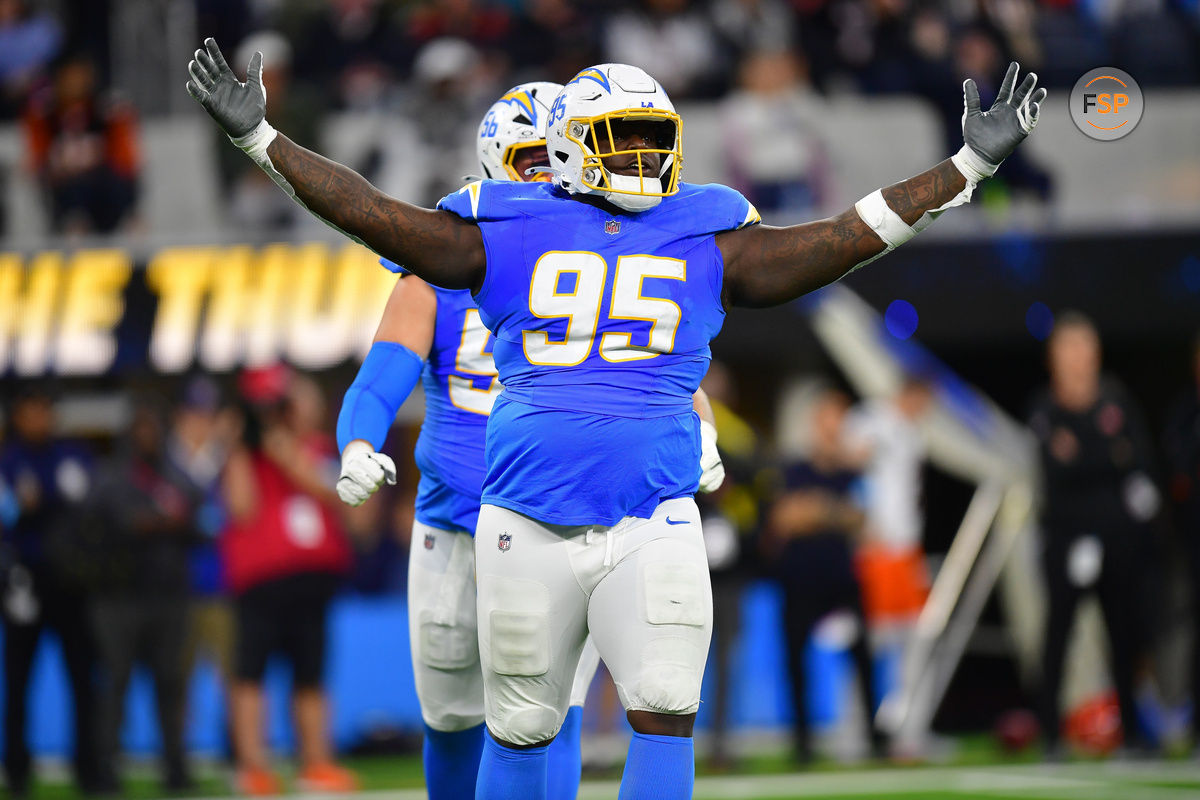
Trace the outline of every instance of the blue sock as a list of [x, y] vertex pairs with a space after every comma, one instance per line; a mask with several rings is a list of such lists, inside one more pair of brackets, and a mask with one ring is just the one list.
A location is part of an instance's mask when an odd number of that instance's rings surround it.
[[694, 786], [695, 766], [693, 738], [687, 737], [648, 735], [635, 732], [630, 745], [617, 800], [690, 800]]
[[547, 800], [576, 800], [580, 783], [581, 767], [581, 732], [582, 706], [570, 706], [560, 731], [549, 747], [549, 755], [547, 775]]
[[452, 732], [437, 731], [426, 725], [423, 749], [423, 764], [429, 800], [461, 800], [472, 796], [482, 753], [485, 725], [481, 724], [467, 730]]
[[548, 746], [518, 749], [508, 748], [498, 743], [489, 732], [484, 737], [483, 755], [479, 767], [475, 796], [476, 800], [546, 800], [547, 764]]

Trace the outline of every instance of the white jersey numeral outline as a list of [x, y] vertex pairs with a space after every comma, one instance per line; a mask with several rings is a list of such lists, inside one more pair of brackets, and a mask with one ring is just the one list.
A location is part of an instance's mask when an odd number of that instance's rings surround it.
[[[560, 341], [554, 341], [546, 331], [523, 330], [522, 345], [527, 360], [532, 364], [547, 366], [576, 366], [586, 360], [592, 350], [598, 327], [608, 265], [601, 255], [588, 251], [548, 251], [536, 261], [530, 283], [529, 309], [534, 316], [545, 319], [567, 319], [567, 331]], [[686, 262], [679, 259], [645, 255], [618, 256], [608, 319], [650, 322], [651, 327], [646, 345], [633, 345], [633, 333], [607, 332], [602, 336], [599, 350], [602, 358], [615, 363], [649, 359], [671, 352], [682, 316], [680, 307], [670, 299], [644, 296], [643, 285], [647, 278], [686, 280]], [[569, 292], [562, 289], [564, 275], [574, 276]]]
[[477, 389], [472, 379], [452, 374], [448, 375], [448, 392], [451, 403], [459, 409], [486, 416], [490, 414], [496, 399], [502, 390], [493, 356], [487, 349], [490, 332], [483, 324], [478, 309], [466, 309], [460, 343], [456, 353], [455, 370], [465, 375], [491, 376], [492, 380], [487, 389]]

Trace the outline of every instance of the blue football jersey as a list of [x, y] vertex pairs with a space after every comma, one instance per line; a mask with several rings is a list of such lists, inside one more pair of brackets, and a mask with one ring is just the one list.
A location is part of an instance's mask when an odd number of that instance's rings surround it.
[[[435, 330], [429, 354], [422, 373], [426, 412], [413, 455], [421, 474], [415, 509], [416, 518], [426, 524], [444, 530], [465, 530], [474, 535], [485, 474], [484, 449], [487, 418], [501, 389], [492, 355], [493, 338], [481, 320], [479, 311], [469, 291], [434, 288], [436, 296]], [[384, 261], [387, 268], [400, 271], [394, 264]]]
[[757, 211], [741, 194], [724, 186], [680, 184], [680, 191], [650, 210], [636, 214], [616, 213], [573, 198], [548, 183], [475, 182], [441, 200], [438, 207], [479, 223], [487, 254], [486, 277], [476, 297], [483, 323], [496, 334], [494, 354], [503, 388], [487, 427], [487, 472], [481, 501], [505, 507], [554, 525], [614, 524], [624, 516], [648, 517], [660, 501], [693, 493], [698, 486], [700, 447], [698, 419], [692, 409], [692, 396], [709, 366], [709, 343], [724, 322], [721, 294], [723, 265], [714, 234], [759, 222]]

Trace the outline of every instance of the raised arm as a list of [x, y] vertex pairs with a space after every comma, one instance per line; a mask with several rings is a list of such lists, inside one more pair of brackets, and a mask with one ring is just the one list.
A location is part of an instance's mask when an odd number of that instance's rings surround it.
[[450, 288], [475, 290], [481, 284], [485, 268], [484, 244], [478, 226], [448, 212], [425, 209], [391, 198], [354, 171], [302, 147], [277, 132], [265, 121], [266, 92], [262, 82], [262, 53], [256, 53], [248, 66], [246, 83], [237, 80], [213, 38], [208, 38], [189, 66], [188, 92], [200, 103], [239, 148], [246, 152], [281, 188], [319, 218], [375, 252], [434, 284]]
[[946, 209], [968, 202], [976, 184], [990, 175], [1035, 126], [1046, 90], [1036, 88], [1036, 75], [1031, 73], [1017, 86], [1018, 64], [1011, 64], [992, 108], [981, 112], [977, 87], [971, 79], [964, 82], [964, 147], [951, 158], [914, 177], [868, 195], [847, 211], [829, 219], [783, 228], [760, 225], [720, 234], [716, 240], [725, 261], [723, 300], [726, 306], [768, 306], [786, 302], [829, 284], [911, 239]]

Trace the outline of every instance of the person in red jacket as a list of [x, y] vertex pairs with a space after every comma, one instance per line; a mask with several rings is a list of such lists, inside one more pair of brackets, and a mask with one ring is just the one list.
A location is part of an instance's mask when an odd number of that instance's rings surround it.
[[237, 768], [236, 789], [249, 795], [275, 794], [282, 790], [278, 778], [270, 771], [263, 727], [264, 713], [263, 675], [270, 655], [280, 653], [292, 663], [293, 705], [301, 766], [298, 785], [304, 791], [343, 792], [358, 788], [354, 774], [334, 764], [329, 737], [327, 701], [322, 687], [328, 605], [351, 564], [351, 551], [335, 511], [338, 500], [333, 488], [338, 465], [333, 437], [320, 431], [320, 392], [311, 382], [278, 366], [243, 372], [238, 384], [246, 404], [243, 442], [232, 452], [222, 478], [222, 491], [230, 520], [220, 539], [226, 577], [234, 596], [237, 629], [232, 697], [232, 727]]

